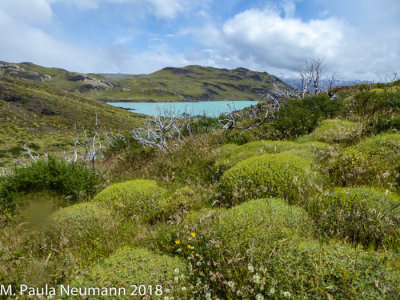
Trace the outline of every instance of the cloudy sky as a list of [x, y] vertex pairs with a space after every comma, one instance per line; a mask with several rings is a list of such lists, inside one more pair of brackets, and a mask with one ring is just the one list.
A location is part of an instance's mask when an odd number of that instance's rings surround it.
[[54, 66], [85, 73], [93, 72], [150, 73], [167, 66], [183, 66], [191, 64], [227, 68], [244, 67], [259, 71], [264, 71], [283, 77], [291, 77], [305, 60], [312, 57], [323, 58], [328, 69], [342, 79], [370, 79], [379, 80], [400, 69], [400, 0], [190, 0], [0, 0], [0, 60], [14, 62], [30, 61], [45, 66]]

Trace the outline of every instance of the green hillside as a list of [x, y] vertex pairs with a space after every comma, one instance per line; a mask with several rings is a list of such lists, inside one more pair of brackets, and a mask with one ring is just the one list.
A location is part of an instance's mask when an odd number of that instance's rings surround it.
[[159, 71], [146, 75], [112, 74], [81, 74], [55, 68], [47, 68], [29, 63], [11, 64], [0, 62], [0, 72], [13, 76], [39, 81], [47, 85], [83, 95], [90, 98], [111, 101], [178, 101], [221, 100], [250, 100], [259, 101], [264, 99], [259, 93], [276, 97], [286, 96], [293, 93], [293, 89], [278, 78], [267, 73], [256, 72], [241, 68], [231, 70], [197, 66], [189, 66], [181, 68], [165, 68]]
[[[49, 151], [56, 150], [62, 150], [69, 147], [72, 143], [72, 138], [77, 135], [74, 129], [76, 124], [77, 131], [81, 133], [83, 128], [89, 129], [94, 126], [97, 113], [101, 128], [109, 128], [115, 131], [122, 130], [128, 130], [141, 123], [141, 117], [121, 109], [115, 108], [95, 100], [88, 99], [76, 94], [65, 91], [36, 80], [18, 78], [14, 76], [0, 75], [0, 156], [4, 158], [11, 154], [16, 155], [24, 144], [29, 144], [36, 149], [41, 149], [45, 148]], [[61, 71], [54, 69], [53, 75]]]

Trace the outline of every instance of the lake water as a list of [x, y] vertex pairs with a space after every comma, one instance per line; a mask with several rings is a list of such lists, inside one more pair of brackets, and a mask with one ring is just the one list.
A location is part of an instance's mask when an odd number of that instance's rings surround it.
[[257, 104], [257, 101], [201, 101], [199, 102], [156, 102], [158, 103], [150, 102], [110, 102], [107, 104], [127, 109], [133, 112], [152, 116], [156, 114], [158, 107], [163, 112], [166, 108], [167, 110], [171, 109], [174, 110], [176, 114], [181, 115], [186, 112], [188, 114], [192, 116], [196, 116], [205, 114], [211, 117], [218, 117], [220, 114], [230, 112], [228, 105], [231, 105], [232, 109], [240, 110]]

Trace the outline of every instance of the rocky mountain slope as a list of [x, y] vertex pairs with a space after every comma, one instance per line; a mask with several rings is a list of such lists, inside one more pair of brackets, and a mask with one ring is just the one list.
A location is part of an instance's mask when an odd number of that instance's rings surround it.
[[294, 89], [278, 78], [265, 72], [261, 73], [248, 70], [244, 68], [239, 68], [231, 70], [197, 66], [189, 66], [181, 68], [175, 68], [169, 67], [147, 75], [107, 74], [82, 74], [55, 68], [46, 68], [30, 63], [24, 63], [16, 64], [0, 62], [0, 73], [16, 77], [38, 81], [50, 86], [81, 94], [86, 97], [107, 101], [199, 101], [204, 100], [250, 100], [259, 101], [265, 98], [277, 98], [292, 94]]

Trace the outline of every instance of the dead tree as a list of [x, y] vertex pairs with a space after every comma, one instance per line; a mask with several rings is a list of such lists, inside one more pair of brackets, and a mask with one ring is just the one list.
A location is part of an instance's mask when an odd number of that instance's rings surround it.
[[299, 69], [299, 74], [301, 82], [301, 86], [300, 95], [303, 98], [308, 91], [311, 85], [314, 94], [318, 94], [323, 91], [323, 87], [322, 78], [324, 71], [324, 67], [323, 59], [319, 58], [313, 58], [306, 61], [304, 66]]
[[159, 149], [162, 153], [166, 154], [169, 150], [168, 140], [174, 140], [179, 143], [185, 139], [184, 131], [185, 127], [190, 135], [191, 134], [190, 117], [185, 108], [185, 111], [182, 118], [178, 118], [174, 108], [171, 107], [162, 109], [157, 105], [157, 113], [152, 118], [148, 118], [145, 122], [145, 128], [142, 127], [133, 129], [132, 134], [133, 139], [145, 146]]
[[280, 110], [280, 104], [277, 99], [273, 97], [271, 98], [269, 93], [259, 95], [264, 95], [268, 100], [262, 105], [257, 105], [245, 110], [241, 111], [237, 110], [234, 104], [228, 104], [229, 113], [225, 114], [223, 118], [219, 119], [218, 121], [224, 130], [230, 130], [234, 129], [243, 130], [251, 130], [252, 128], [259, 127], [263, 124], [270, 119], [275, 118], [274, 113]]

